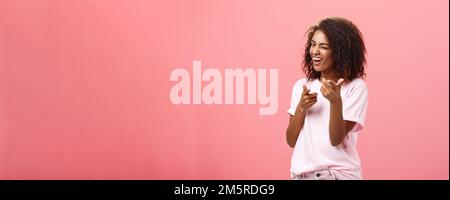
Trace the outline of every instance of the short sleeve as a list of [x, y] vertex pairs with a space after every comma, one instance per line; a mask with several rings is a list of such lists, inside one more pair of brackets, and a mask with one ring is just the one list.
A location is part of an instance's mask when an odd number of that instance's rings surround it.
[[303, 91], [303, 84], [307, 83], [305, 78], [297, 81], [294, 85], [292, 91], [290, 105], [289, 109], [287, 111], [290, 115], [294, 115], [298, 104], [300, 100], [301, 96], [301, 94]]
[[367, 109], [368, 105], [368, 91], [367, 87], [365, 83], [362, 79], [356, 79], [354, 84], [350, 85], [350, 87], [347, 92], [346, 97], [343, 103], [343, 119], [349, 121], [353, 121], [357, 123], [363, 128]]

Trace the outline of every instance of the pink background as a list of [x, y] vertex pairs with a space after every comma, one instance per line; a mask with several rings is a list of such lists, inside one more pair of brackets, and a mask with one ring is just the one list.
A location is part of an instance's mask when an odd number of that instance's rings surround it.
[[[449, 25], [448, 0], [392, 1], [362, 1], [358, 0], [328, 1], [212, 1], [82, 0], [0, 0], [0, 179], [288, 179], [291, 151], [285, 140], [291, 89], [297, 79], [304, 77], [300, 65], [305, 39], [303, 35], [310, 25], [327, 16], [343, 16], [353, 21], [363, 32], [368, 50], [367, 83], [369, 90], [369, 104], [365, 130], [359, 137], [358, 149], [361, 156], [365, 179], [449, 179]], [[279, 107], [276, 115], [260, 116], [258, 112], [259, 105], [172, 105], [169, 99], [169, 92], [174, 83], [169, 81], [170, 71], [182, 67], [192, 71], [192, 60], [202, 60], [202, 68], [279, 68]]]

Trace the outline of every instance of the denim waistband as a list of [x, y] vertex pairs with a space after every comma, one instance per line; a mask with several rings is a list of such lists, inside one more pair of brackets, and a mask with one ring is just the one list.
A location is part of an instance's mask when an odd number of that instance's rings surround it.
[[295, 178], [294, 179], [313, 180], [337, 180], [337, 178], [333, 170], [327, 169], [322, 169], [324, 170], [313, 171], [315, 172], [304, 173], [299, 175]]

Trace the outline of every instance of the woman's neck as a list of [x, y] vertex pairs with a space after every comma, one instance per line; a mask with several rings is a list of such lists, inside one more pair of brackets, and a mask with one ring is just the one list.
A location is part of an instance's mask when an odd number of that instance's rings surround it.
[[328, 80], [331, 80], [335, 82], [337, 82], [339, 78], [334, 71], [330, 70], [326, 70], [328, 71], [322, 71], [321, 74], [320, 78], [322, 78], [320, 79], [324, 78]]

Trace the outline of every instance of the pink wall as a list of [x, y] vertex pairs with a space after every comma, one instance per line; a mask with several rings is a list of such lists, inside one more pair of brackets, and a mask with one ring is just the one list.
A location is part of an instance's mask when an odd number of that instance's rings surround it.
[[[448, 0], [394, 1], [361, 1], [357, 0], [327, 1], [202, 1], [92, 0], [0, 0], [0, 179], [288, 179], [291, 150], [285, 142], [285, 132], [288, 122], [287, 110], [292, 87], [296, 80], [303, 77], [300, 66], [305, 39], [303, 36], [308, 26], [327, 16], [343, 16], [356, 23], [364, 34], [368, 51], [367, 82], [369, 89], [369, 105], [365, 132], [360, 135], [358, 146], [366, 179], [449, 179], [449, 47]], [[184, 68], [192, 72], [192, 60], [202, 60], [202, 69], [215, 68], [222, 72], [226, 69], [278, 69], [278, 109], [275, 115], [259, 115], [260, 104], [174, 105], [170, 100], [170, 89], [176, 83], [170, 81], [170, 72], [176, 68]]]

